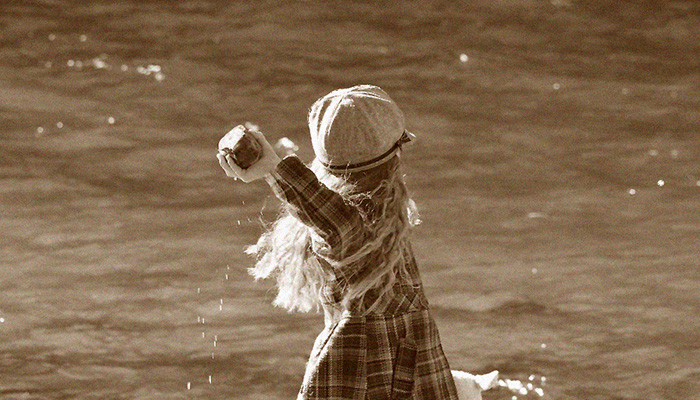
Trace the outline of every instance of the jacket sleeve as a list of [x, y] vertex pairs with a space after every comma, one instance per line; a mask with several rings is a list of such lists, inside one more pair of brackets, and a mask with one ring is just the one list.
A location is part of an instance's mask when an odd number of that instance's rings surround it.
[[[365, 239], [365, 230], [362, 217], [357, 207], [345, 202], [341, 195], [327, 187], [319, 181], [314, 173], [295, 156], [289, 156], [284, 158], [266, 180], [278, 198], [289, 205], [292, 212], [298, 219], [311, 228], [326, 242], [329, 248], [315, 249], [323, 256], [335, 261], [341, 260], [361, 247]], [[339, 271], [347, 281], [351, 280], [347, 273], [354, 275], [354, 271]]]

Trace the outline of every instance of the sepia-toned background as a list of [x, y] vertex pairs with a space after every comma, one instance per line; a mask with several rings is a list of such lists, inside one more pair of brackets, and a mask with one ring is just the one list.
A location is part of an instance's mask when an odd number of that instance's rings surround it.
[[133, 1], [3, 0], [0, 4], [0, 399], [294, 399], [311, 345], [323, 322], [319, 314], [290, 314], [269, 305], [275, 294], [273, 282], [254, 282], [245, 271], [254, 261], [242, 253], [275, 217], [279, 205], [263, 181], [245, 185], [226, 178], [215, 158], [217, 140], [235, 125], [249, 121], [258, 125], [273, 142], [285, 136], [294, 141], [306, 162], [313, 158], [306, 125], [308, 106], [332, 89], [368, 82], [383, 87], [403, 109], [417, 140], [403, 152], [406, 180], [423, 217], [413, 237], [426, 288], [452, 368], [483, 373], [496, 369], [514, 385], [486, 393], [488, 399], [691, 399], [700, 397], [700, 9], [697, 1], [608, 0], [342, 1]]

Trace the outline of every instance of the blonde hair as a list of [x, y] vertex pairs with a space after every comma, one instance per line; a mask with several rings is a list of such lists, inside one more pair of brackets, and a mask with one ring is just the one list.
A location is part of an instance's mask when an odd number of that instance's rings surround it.
[[[257, 279], [276, 277], [278, 292], [273, 304], [287, 309], [307, 312], [312, 309], [318, 310], [324, 303], [335, 303], [329, 297], [329, 292], [336, 288], [339, 283], [334, 271], [360, 268], [357, 279], [350, 282], [344, 282], [340, 302], [343, 307], [349, 308], [352, 301], [363, 298], [368, 291], [375, 291], [377, 301], [393, 286], [398, 276], [407, 275], [406, 263], [403, 258], [407, 253], [409, 229], [419, 222], [415, 204], [409, 195], [399, 168], [399, 157], [395, 156], [385, 163], [370, 170], [343, 175], [333, 174], [315, 160], [311, 167], [321, 183], [342, 196], [345, 201], [357, 207], [363, 219], [368, 239], [355, 251], [341, 260], [331, 260], [313, 252], [312, 241], [321, 240], [312, 228], [302, 223], [285, 207], [279, 217], [266, 232], [262, 234], [256, 245], [249, 247], [246, 251], [257, 256], [256, 265], [248, 271]], [[371, 311], [372, 305], [367, 305], [367, 312]]]

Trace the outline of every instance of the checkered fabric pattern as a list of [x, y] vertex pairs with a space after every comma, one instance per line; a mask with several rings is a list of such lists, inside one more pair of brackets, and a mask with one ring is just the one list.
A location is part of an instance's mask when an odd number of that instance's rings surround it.
[[[350, 309], [340, 309], [338, 305], [325, 305], [326, 326], [316, 339], [297, 400], [457, 400], [456, 388], [441, 343], [437, 328], [428, 307], [411, 247], [404, 257], [409, 276], [402, 277], [384, 296], [370, 290], [362, 299], [351, 304]], [[330, 253], [323, 256], [342, 257], [360, 246], [364, 237], [360, 213], [339, 195], [321, 184], [313, 173], [297, 157], [289, 156], [281, 162], [268, 180], [275, 194], [289, 204], [296, 217], [314, 229], [327, 245]], [[351, 283], [358, 271], [337, 271], [337, 278]], [[375, 305], [371, 313], [365, 313], [371, 303]]]

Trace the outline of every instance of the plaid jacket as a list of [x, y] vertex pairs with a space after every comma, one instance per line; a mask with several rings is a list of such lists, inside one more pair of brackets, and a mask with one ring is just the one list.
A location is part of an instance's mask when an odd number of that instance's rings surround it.
[[[297, 400], [323, 399], [328, 400], [399, 400], [404, 399], [457, 400], [456, 389], [434, 320], [430, 314], [413, 253], [409, 246], [408, 254], [402, 255], [410, 275], [400, 278], [386, 295], [369, 292], [360, 303], [343, 310], [340, 306], [324, 306], [327, 325], [316, 339]], [[363, 225], [360, 213], [354, 206], [346, 203], [340, 195], [321, 184], [313, 173], [297, 157], [291, 156], [284, 159], [267, 180], [278, 198], [289, 204], [294, 214], [318, 234], [320, 241], [314, 245], [314, 251], [323, 253], [324, 257], [340, 258], [358, 248], [364, 239]], [[334, 272], [338, 281], [352, 282], [362, 277], [362, 267]], [[366, 314], [367, 302], [377, 303], [372, 312]]]

